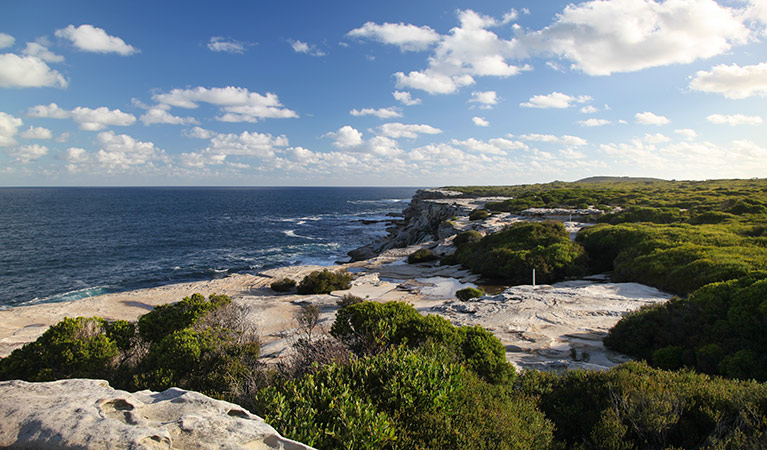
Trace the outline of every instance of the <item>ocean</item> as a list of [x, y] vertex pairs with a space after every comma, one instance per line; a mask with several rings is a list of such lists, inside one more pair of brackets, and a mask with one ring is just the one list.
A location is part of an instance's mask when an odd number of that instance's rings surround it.
[[73, 300], [96, 295], [173, 283], [218, 278], [233, 273], [253, 273], [273, 267], [298, 264], [330, 265], [339, 260], [349, 260], [345, 253], [385, 235], [387, 214], [401, 212], [415, 192], [415, 188], [248, 187], [199, 188], [195, 187], [158, 187], [116, 188], [0, 188], [0, 309], [27, 304]]

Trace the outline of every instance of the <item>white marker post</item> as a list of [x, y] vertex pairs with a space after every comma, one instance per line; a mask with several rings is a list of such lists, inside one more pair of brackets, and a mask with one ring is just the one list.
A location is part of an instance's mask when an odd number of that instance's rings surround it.
[[532, 272], [532, 285], [534, 289], [536, 285], [535, 273], [535, 269], [533, 267]]

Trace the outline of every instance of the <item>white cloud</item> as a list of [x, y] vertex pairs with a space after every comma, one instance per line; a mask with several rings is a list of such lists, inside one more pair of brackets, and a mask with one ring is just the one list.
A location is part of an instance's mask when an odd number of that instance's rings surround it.
[[377, 41], [386, 44], [397, 45], [401, 51], [420, 51], [428, 49], [435, 43], [440, 40], [440, 35], [435, 31], [427, 26], [418, 27], [414, 25], [401, 23], [397, 24], [393, 23], [376, 24], [372, 22], [367, 22], [362, 27], [354, 29], [347, 33], [347, 36], [355, 38], [365, 38]]
[[372, 115], [377, 117], [381, 119], [385, 119], [397, 117], [402, 117], [402, 114], [394, 108], [390, 107], [391, 108], [379, 108], [381, 109], [364, 108], [360, 110], [356, 109], [352, 109], [349, 113], [353, 116], [361, 116]]
[[207, 45], [208, 49], [215, 52], [223, 52], [235, 54], [243, 54], [246, 50], [246, 43], [231, 39], [227, 39], [221, 36], [212, 36]]
[[27, 164], [40, 158], [48, 153], [48, 147], [36, 144], [31, 144], [33, 145], [20, 146], [13, 149], [9, 152], [10, 155], [23, 164]]
[[180, 117], [170, 114], [166, 109], [155, 107], [149, 109], [146, 113], [141, 116], [140, 119], [144, 125], [159, 124], [178, 124], [182, 125], [199, 123], [194, 117]]
[[64, 157], [67, 162], [72, 163], [81, 163], [85, 162], [89, 160], [89, 156], [86, 150], [82, 148], [70, 147], [65, 152]]
[[184, 135], [192, 138], [201, 139], [209, 139], [216, 135], [216, 133], [210, 130], [204, 129], [197, 126], [183, 132]]
[[582, 126], [589, 127], [594, 127], [603, 126], [611, 123], [611, 121], [610, 120], [602, 119], [590, 118], [590, 119], [579, 121], [577, 121], [578, 124]]
[[567, 6], [553, 24], [539, 31], [528, 33], [520, 38], [520, 50], [529, 53], [535, 52], [552, 53], [573, 62], [573, 67], [581, 70], [590, 75], [608, 75], [615, 72], [630, 72], [652, 67], [691, 62], [712, 57], [729, 51], [733, 45], [747, 42], [751, 31], [736, 17], [737, 11], [723, 6], [712, 0], [668, 0], [661, 2], [650, 0], [617, 0], [607, 1], [595, 0]]
[[597, 108], [592, 105], [585, 105], [587, 106], [583, 106], [580, 110], [581, 113], [588, 114], [599, 112], [599, 109]]
[[338, 148], [343, 149], [358, 146], [363, 143], [362, 134], [356, 129], [347, 125], [334, 132], [330, 132], [325, 135], [334, 139], [335, 139], [334, 146]]
[[635, 121], [640, 124], [649, 125], [664, 125], [670, 123], [670, 120], [664, 116], [657, 115], [651, 112], [644, 112], [635, 114]]
[[559, 137], [554, 135], [534, 134], [525, 134], [518, 137], [528, 141], [562, 144], [571, 147], [575, 147], [587, 145], [588, 141], [578, 136], [566, 135]]
[[0, 146], [8, 146], [15, 145], [16, 142], [14, 137], [18, 131], [17, 129], [23, 125], [23, 120], [6, 113], [0, 111]]
[[326, 53], [318, 49], [315, 45], [306, 43], [298, 40], [289, 40], [290, 45], [296, 53], [300, 53], [307, 54], [318, 57], [327, 55]]
[[704, 92], [718, 93], [730, 99], [742, 99], [754, 96], [767, 97], [767, 63], [761, 63], [756, 65], [739, 66], [738, 64], [726, 65], [719, 65], [712, 67], [711, 71], [698, 71], [689, 84], [691, 89]]
[[36, 42], [27, 42], [25, 49], [21, 52], [28, 56], [36, 57], [46, 62], [52, 63], [56, 63], [63, 62], [65, 58], [63, 56], [55, 54], [49, 50], [46, 46]]
[[472, 118], [472, 122], [477, 126], [483, 127], [487, 127], [491, 124], [487, 120], [481, 117], [476, 116]]
[[741, 114], [729, 115], [713, 114], [706, 117], [710, 123], [717, 124], [725, 124], [733, 126], [742, 125], [758, 125], [763, 123], [763, 119], [759, 116], [749, 116]]
[[163, 150], [159, 149], [151, 142], [146, 142], [138, 141], [130, 136], [123, 134], [117, 135], [111, 131], [106, 131], [97, 134], [97, 142], [100, 148], [93, 157], [97, 163], [111, 171], [117, 169], [126, 169], [137, 166], [152, 165], [156, 162], [168, 160]]
[[475, 83], [474, 76], [487, 76], [506, 77], [518, 74], [525, 70], [531, 70], [529, 66], [516, 66], [507, 62], [510, 58], [521, 56], [513, 42], [501, 39], [487, 28], [499, 25], [501, 22], [489, 17], [480, 15], [470, 10], [458, 11], [460, 26], [452, 28], [449, 35], [442, 36], [429, 60], [428, 67], [421, 71], [412, 71], [407, 74], [400, 72], [395, 73], [398, 88], [409, 88], [423, 90], [432, 94], [450, 94], [461, 88]]
[[419, 124], [387, 123], [378, 127], [379, 132], [381, 135], [396, 139], [401, 138], [405, 138], [414, 139], [418, 137], [418, 134], [428, 134], [432, 135], [442, 133], [442, 130], [429, 125]]
[[117, 53], [124, 56], [132, 55], [140, 51], [132, 46], [127, 44], [119, 37], [108, 35], [104, 29], [87, 24], [84, 24], [77, 27], [70, 25], [62, 29], [56, 30], [55, 35], [60, 38], [66, 39], [72, 42], [74, 46], [83, 51], [102, 53]]
[[288, 139], [283, 135], [275, 137], [270, 134], [265, 134], [245, 131], [239, 134], [218, 134], [211, 139], [211, 144], [205, 149], [204, 154], [214, 161], [222, 162], [227, 157], [232, 155], [262, 158], [269, 158], [273, 157], [276, 148], [285, 147], [288, 145]]
[[650, 144], [659, 144], [671, 141], [671, 138], [668, 137], [660, 133], [652, 134], [647, 133], [644, 137], [644, 141]]
[[422, 100], [418, 98], [413, 98], [410, 92], [402, 91], [394, 91], [393, 94], [394, 98], [401, 103], [407, 106], [411, 106], [421, 104]]
[[157, 102], [165, 105], [190, 109], [197, 108], [199, 103], [207, 103], [219, 106], [224, 114], [218, 117], [219, 121], [236, 122], [256, 122], [261, 119], [272, 118], [297, 118], [298, 114], [291, 110], [286, 108], [281, 104], [277, 95], [272, 93], [261, 94], [247, 91], [249, 89], [229, 86], [224, 88], [211, 88], [199, 87], [188, 89], [175, 89], [167, 93], [153, 94], [153, 99]]
[[49, 129], [42, 127], [38, 127], [30, 126], [27, 130], [23, 131], [19, 136], [26, 139], [38, 139], [47, 140], [52, 139], [52, 133]]
[[478, 140], [474, 138], [470, 138], [466, 140], [451, 139], [451, 144], [457, 146], [462, 147], [469, 151], [480, 153], [496, 155], [507, 155], [507, 150], [515, 150], [528, 149], [528, 147], [525, 143], [518, 141], [514, 141], [502, 138], [497, 138], [486, 141]]
[[15, 54], [9, 53], [7, 54], [0, 54], [0, 87], [67, 87], [68, 81], [57, 71], [52, 69], [40, 58], [33, 56], [19, 56]]
[[29, 109], [27, 114], [33, 117], [62, 119], [67, 118], [71, 118], [78, 124], [80, 129], [92, 131], [104, 129], [108, 126], [129, 126], [136, 122], [136, 118], [131, 114], [122, 112], [119, 109], [111, 110], [105, 107], [101, 107], [94, 109], [83, 107], [77, 107], [70, 111], [64, 110], [54, 103], [47, 105], [38, 105]]
[[472, 96], [469, 100], [470, 103], [480, 103], [483, 109], [492, 109], [492, 106], [497, 104], [498, 100], [497, 92], [493, 91], [476, 91], [472, 92]]
[[683, 129], [674, 129], [675, 133], [679, 134], [684, 138], [688, 140], [694, 140], [697, 136], [697, 132], [694, 130], [687, 128]]
[[15, 42], [15, 38], [9, 34], [3, 33], [0, 32], [0, 48], [4, 48], [11, 47]]
[[592, 100], [591, 96], [585, 96], [573, 97], [569, 95], [554, 91], [550, 94], [546, 95], [536, 95], [532, 97], [525, 103], [521, 103], [519, 106], [531, 108], [557, 108], [562, 109], [571, 107], [575, 103], [584, 103]]

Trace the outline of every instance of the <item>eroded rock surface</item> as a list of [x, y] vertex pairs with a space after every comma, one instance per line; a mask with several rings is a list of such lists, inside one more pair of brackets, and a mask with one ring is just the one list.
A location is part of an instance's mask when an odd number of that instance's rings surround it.
[[282, 437], [261, 419], [235, 404], [217, 400], [195, 392], [174, 388], [161, 392], [144, 391], [133, 393], [113, 389], [103, 380], [70, 379], [44, 383], [31, 383], [17, 380], [0, 382], [0, 447], [15, 449], [254, 449], [310, 450], [310, 447]]

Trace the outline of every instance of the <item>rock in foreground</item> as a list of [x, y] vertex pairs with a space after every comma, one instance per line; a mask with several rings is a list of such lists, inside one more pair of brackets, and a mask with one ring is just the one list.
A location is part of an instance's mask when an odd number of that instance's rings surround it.
[[113, 389], [103, 380], [70, 379], [44, 383], [32, 383], [15, 380], [0, 383], [0, 448], [67, 449], [71, 448], [92, 449], [262, 449], [307, 450], [309, 447], [282, 437], [261, 419], [235, 404], [213, 399], [195, 392], [174, 388], [161, 392], [144, 391], [133, 393]]

